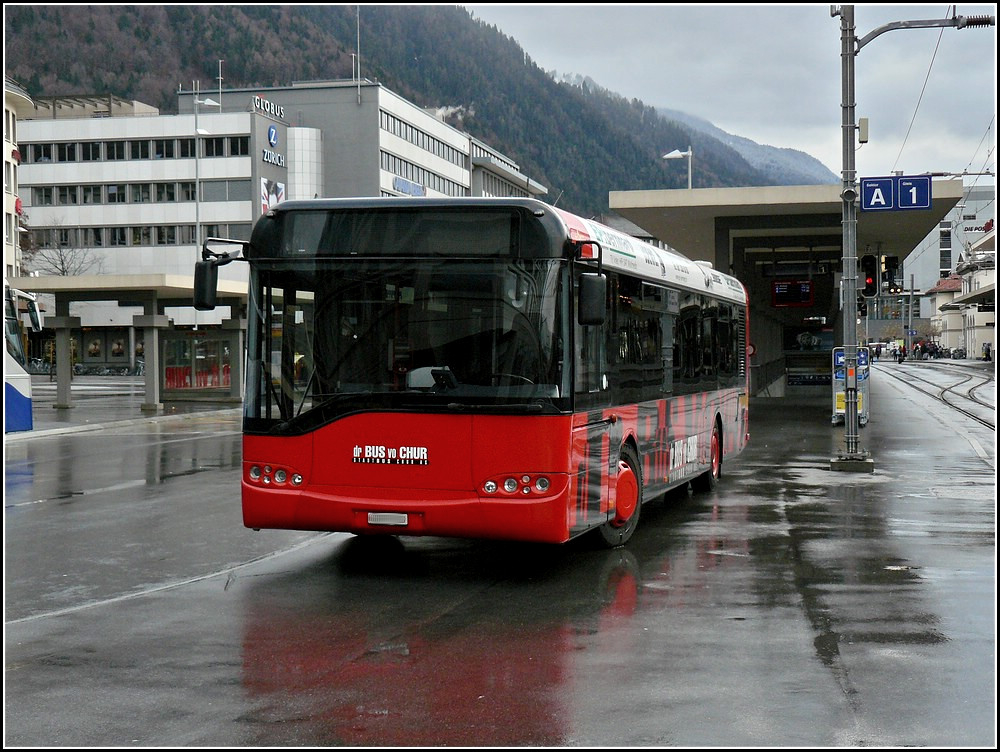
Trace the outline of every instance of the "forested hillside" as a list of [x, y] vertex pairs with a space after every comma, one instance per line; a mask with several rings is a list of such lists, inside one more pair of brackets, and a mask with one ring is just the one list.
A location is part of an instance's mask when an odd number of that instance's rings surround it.
[[[586, 216], [607, 212], [608, 191], [686, 187], [686, 171], [669, 168], [660, 157], [666, 151], [693, 145], [698, 156], [694, 187], [765, 185], [783, 181], [751, 166], [739, 153], [719, 140], [659, 115], [654, 107], [593, 86], [557, 82], [535, 65], [514, 40], [475, 18], [460, 6], [360, 6], [360, 55], [362, 76], [376, 81], [420, 106], [448, 109], [447, 121], [492, 145], [516, 161], [528, 176], [550, 188], [549, 200]], [[322, 5], [25, 5], [4, 7], [7, 73], [33, 96], [111, 94], [152, 104], [165, 113], [176, 111], [176, 91], [198, 79], [204, 89], [217, 87], [219, 60], [223, 61], [224, 87], [285, 86], [297, 80], [351, 79], [359, 30], [358, 5]]]

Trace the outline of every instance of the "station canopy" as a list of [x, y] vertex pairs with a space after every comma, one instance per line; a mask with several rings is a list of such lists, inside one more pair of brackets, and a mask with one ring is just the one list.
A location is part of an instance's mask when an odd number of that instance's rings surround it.
[[[778, 250], [812, 244], [841, 248], [843, 234], [841, 188], [839, 184], [829, 185], [618, 191], [609, 193], [609, 208], [661, 241], [693, 259], [714, 262], [728, 252], [730, 243], [740, 237], [743, 248], [753, 245], [757, 237], [761, 246]], [[938, 179], [932, 181], [930, 208], [887, 211], [857, 211], [857, 254], [878, 253], [904, 258], [933, 231], [963, 196], [964, 187], [961, 179]]]

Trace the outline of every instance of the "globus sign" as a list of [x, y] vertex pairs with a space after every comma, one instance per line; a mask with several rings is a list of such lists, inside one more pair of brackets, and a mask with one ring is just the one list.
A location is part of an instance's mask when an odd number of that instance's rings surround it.
[[284, 119], [284, 107], [271, 102], [258, 95], [254, 95], [252, 99], [252, 105], [255, 110], [269, 116]]

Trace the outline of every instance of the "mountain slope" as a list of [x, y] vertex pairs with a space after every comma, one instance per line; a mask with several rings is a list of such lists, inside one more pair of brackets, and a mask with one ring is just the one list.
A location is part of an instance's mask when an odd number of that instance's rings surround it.
[[663, 117], [710, 136], [734, 149], [745, 158], [750, 165], [772, 178], [777, 185], [797, 185], [839, 183], [841, 178], [812, 156], [798, 150], [763, 145], [746, 138], [727, 133], [706, 120], [677, 111], [664, 108], [657, 108], [657, 112]]
[[210, 5], [206, 6], [30, 5], [4, 7], [7, 72], [34, 96], [112, 94], [147, 102], [167, 113], [176, 111], [176, 90], [200, 80], [205, 88], [215, 87], [221, 59], [226, 88], [286, 85], [302, 80], [352, 78], [360, 24], [360, 73], [425, 108], [448, 108], [447, 121], [514, 158], [526, 175], [550, 187], [549, 201], [590, 217], [607, 211], [608, 191], [686, 187], [686, 171], [671, 168], [660, 156], [668, 150], [692, 144], [698, 157], [694, 177], [695, 187], [769, 185], [784, 182], [773, 170], [756, 164], [716, 136], [660, 116], [655, 108], [595, 87], [554, 81], [526, 55], [515, 41], [456, 6], [360, 6], [325, 5]]

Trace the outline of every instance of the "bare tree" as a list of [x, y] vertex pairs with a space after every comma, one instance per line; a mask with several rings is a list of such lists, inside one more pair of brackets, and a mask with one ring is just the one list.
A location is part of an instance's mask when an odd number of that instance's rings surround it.
[[57, 224], [43, 230], [43, 240], [39, 243], [34, 233], [22, 233], [22, 262], [26, 270], [46, 276], [78, 276], [90, 273], [101, 274], [104, 270], [104, 260], [94, 248], [81, 245], [81, 228], [65, 228]]

